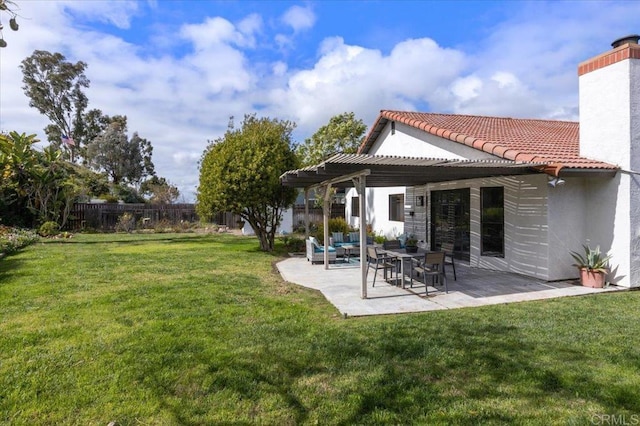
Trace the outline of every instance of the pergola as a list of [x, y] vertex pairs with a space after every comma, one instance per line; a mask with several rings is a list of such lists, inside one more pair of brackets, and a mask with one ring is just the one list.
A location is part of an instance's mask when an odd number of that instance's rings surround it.
[[[332, 187], [345, 188], [354, 186], [359, 197], [361, 297], [367, 298], [366, 274], [367, 268], [365, 260], [367, 247], [366, 225], [366, 187], [420, 186], [430, 183], [486, 177], [521, 175], [541, 172], [546, 164], [542, 163], [501, 160], [479, 160], [445, 159], [387, 156], [360, 154], [336, 154], [319, 164], [285, 172], [280, 178], [282, 184], [289, 187], [304, 188], [305, 194], [305, 226], [307, 238], [309, 230], [308, 197], [311, 190], [317, 189], [326, 195]], [[325, 269], [329, 268], [328, 244], [329, 240], [329, 209], [330, 197], [324, 197], [323, 213], [324, 233], [324, 261]]]

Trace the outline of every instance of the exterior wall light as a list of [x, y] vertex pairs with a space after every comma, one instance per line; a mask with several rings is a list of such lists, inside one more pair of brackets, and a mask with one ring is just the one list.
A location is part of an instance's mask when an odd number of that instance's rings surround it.
[[565, 180], [562, 179], [558, 177], [557, 177], [550, 180], [549, 179], [548, 185], [551, 187], [563, 186], [565, 184]]

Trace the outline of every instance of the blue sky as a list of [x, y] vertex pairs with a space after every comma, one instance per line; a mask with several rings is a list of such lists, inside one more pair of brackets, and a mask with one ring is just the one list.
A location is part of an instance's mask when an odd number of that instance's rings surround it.
[[503, 116], [575, 120], [579, 119], [577, 63], [610, 49], [610, 43], [618, 37], [639, 32], [640, 2], [552, 1], [519, 2], [463, 1], [434, 2], [420, 1], [184, 1], [15, 0], [19, 7], [20, 31], [3, 30], [8, 47], [0, 50], [0, 130], [36, 133], [43, 139], [47, 120], [29, 106], [23, 91], [19, 63], [37, 49], [63, 53], [72, 62], [87, 62], [89, 108], [98, 108], [108, 115], [127, 114], [130, 130], [153, 142], [156, 171], [179, 187], [186, 201], [193, 201], [198, 181], [197, 162], [208, 142], [224, 134], [230, 115], [238, 119], [249, 113], [297, 122], [296, 140], [302, 142], [336, 114], [351, 110], [370, 127], [381, 109], [392, 109]]

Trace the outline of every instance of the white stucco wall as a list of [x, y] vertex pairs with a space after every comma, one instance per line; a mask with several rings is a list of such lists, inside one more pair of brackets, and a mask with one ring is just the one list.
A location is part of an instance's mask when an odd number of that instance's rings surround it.
[[[389, 218], [389, 195], [396, 194], [405, 194], [405, 187], [390, 187], [388, 188], [368, 188], [366, 198], [367, 207], [366, 216], [367, 223], [371, 225], [375, 233], [379, 235], [384, 235], [389, 239], [404, 233], [404, 222], [392, 221]], [[345, 211], [346, 219], [349, 224], [355, 228], [360, 228], [359, 217], [351, 216], [351, 198], [357, 195], [355, 189], [348, 190], [346, 197], [347, 201]]]
[[[282, 219], [280, 224], [277, 229], [276, 234], [288, 234], [292, 233], [293, 229], [293, 209], [288, 209], [283, 211], [282, 215]], [[241, 231], [243, 235], [255, 235], [254, 229], [246, 221]]]
[[387, 124], [379, 136], [376, 142], [369, 151], [369, 154], [378, 155], [407, 156], [433, 158], [456, 159], [496, 159], [496, 157], [470, 147], [438, 137], [402, 123], [396, 122], [395, 125], [396, 130], [393, 135], [391, 131], [391, 123]]
[[594, 181], [590, 183], [587, 226], [590, 231], [590, 244], [597, 245], [612, 254], [611, 264], [613, 269], [609, 280], [623, 286], [640, 287], [640, 177], [634, 172], [640, 172], [640, 60], [628, 59], [582, 75], [579, 80], [580, 98], [580, 133], [581, 155], [618, 165], [625, 171], [612, 180], [604, 182]]
[[547, 186], [546, 195], [549, 214], [547, 220], [548, 227], [549, 265], [549, 278], [553, 280], [577, 277], [577, 270], [573, 265], [574, 261], [570, 254], [573, 251], [582, 252], [582, 245], [588, 240], [587, 231], [587, 188], [584, 178], [565, 178], [565, 185], [554, 188]]

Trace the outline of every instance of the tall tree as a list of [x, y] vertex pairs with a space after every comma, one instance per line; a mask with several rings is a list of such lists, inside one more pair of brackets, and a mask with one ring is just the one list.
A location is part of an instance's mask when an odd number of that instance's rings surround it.
[[9, 27], [14, 31], [18, 31], [19, 27], [17, 20], [17, 14], [18, 6], [14, 1], [10, 0], [0, 0], [0, 48], [7, 47], [7, 43], [4, 39], [3, 30], [4, 26], [2, 22], [3, 16], [8, 15], [10, 16], [9, 23]]
[[292, 122], [266, 118], [257, 118], [253, 115], [246, 115], [239, 129], [235, 129], [232, 123], [223, 137], [209, 143], [202, 156], [196, 209], [201, 218], [210, 219], [216, 212], [232, 212], [239, 215], [250, 224], [259, 239], [261, 250], [266, 251], [273, 251], [276, 230], [282, 219], [282, 211], [293, 204], [296, 194], [295, 189], [281, 186], [279, 178], [282, 173], [298, 166], [297, 158], [292, 148], [291, 134], [296, 125]]
[[306, 139], [304, 143], [298, 146], [297, 152], [300, 157], [303, 166], [313, 165], [319, 163], [331, 155], [337, 153], [355, 153], [362, 142], [366, 131], [366, 126], [361, 119], [356, 119], [354, 112], [346, 112], [332, 117], [327, 124], [319, 128], [310, 138]]
[[180, 193], [177, 187], [169, 183], [165, 178], [154, 176], [149, 179], [144, 181], [141, 186], [140, 191], [143, 195], [148, 196], [150, 202], [160, 204], [170, 204], [176, 201], [180, 195]]
[[155, 175], [154, 166], [152, 160], [152, 146], [149, 141], [140, 137], [136, 131], [129, 141], [127, 134], [126, 117], [120, 117], [111, 122], [105, 131], [88, 144], [86, 156], [90, 166], [96, 170], [107, 172], [113, 184], [117, 185], [121, 183], [138, 184], [146, 177]]
[[[26, 95], [30, 100], [29, 105], [35, 108], [53, 123], [45, 129], [51, 142], [58, 143], [63, 142], [69, 153], [71, 161], [75, 161], [75, 154], [78, 146], [84, 139], [83, 126], [84, 112], [88, 104], [88, 99], [82, 90], [89, 87], [90, 82], [84, 73], [87, 64], [81, 61], [74, 64], [66, 61], [65, 57], [59, 53], [51, 53], [46, 51], [36, 50], [32, 55], [23, 60], [20, 66], [23, 73], [23, 89]], [[53, 138], [59, 138], [56, 142]]]

